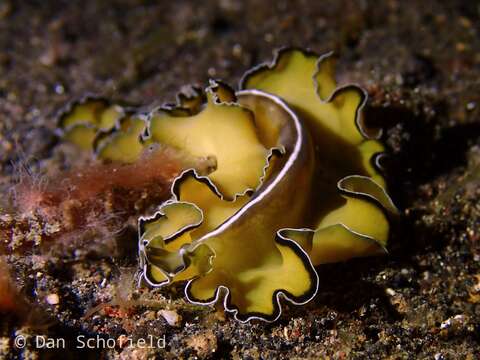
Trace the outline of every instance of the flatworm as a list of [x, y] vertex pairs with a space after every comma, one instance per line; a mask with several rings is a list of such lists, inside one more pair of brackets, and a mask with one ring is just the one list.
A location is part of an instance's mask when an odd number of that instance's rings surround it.
[[[274, 321], [281, 315], [281, 298], [296, 304], [302, 304], [311, 300], [322, 285], [314, 267], [323, 264], [385, 253], [389, 230], [389, 218], [398, 213], [386, 191], [378, 160], [385, 149], [379, 140], [382, 131], [366, 127], [361, 111], [366, 101], [366, 93], [359, 87], [352, 85], [337, 87], [334, 75], [334, 66], [331, 54], [318, 57], [312, 53], [295, 49], [278, 50], [273, 63], [260, 65], [245, 74], [236, 93], [222, 82], [212, 81], [204, 94], [197, 90], [190, 96], [179, 96], [175, 105], [165, 106], [142, 116], [127, 114], [108, 122], [109, 129], [101, 129], [106, 119], [112, 119], [112, 108], [104, 105], [102, 112], [111, 111], [93, 121], [85, 122], [85, 129], [97, 126], [100, 134], [88, 139], [102, 159], [128, 162], [137, 161], [143, 147], [156, 143], [175, 149], [191, 159], [208, 159], [212, 166], [202, 172], [194, 168], [187, 168], [173, 182], [171, 199], [160, 205], [156, 214], [139, 218], [139, 253], [141, 269], [145, 281], [152, 286], [164, 286], [173, 282], [186, 281], [185, 294], [190, 303], [211, 304], [223, 297], [225, 309], [233, 313], [236, 319], [243, 322], [255, 319]], [[71, 128], [83, 122], [66, 120]]]

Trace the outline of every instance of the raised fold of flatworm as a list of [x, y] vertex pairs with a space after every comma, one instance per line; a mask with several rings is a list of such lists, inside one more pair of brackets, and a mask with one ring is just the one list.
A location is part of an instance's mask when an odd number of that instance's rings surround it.
[[88, 95], [80, 100], [69, 104], [62, 112], [59, 117], [59, 131], [64, 139], [86, 150], [91, 150], [93, 144], [97, 135], [101, 133], [109, 131], [114, 128], [117, 121], [125, 116], [123, 107], [113, 104], [109, 101], [103, 98]]

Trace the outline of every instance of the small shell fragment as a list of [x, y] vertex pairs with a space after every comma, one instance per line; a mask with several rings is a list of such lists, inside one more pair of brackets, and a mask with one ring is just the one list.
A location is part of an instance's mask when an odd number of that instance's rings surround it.
[[182, 317], [174, 310], [159, 310], [156, 315], [163, 317], [169, 325], [174, 327], [178, 327], [181, 325]]
[[54, 293], [53, 293], [46, 295], [46, 302], [51, 305], [55, 305], [59, 304], [60, 300], [58, 294]]

